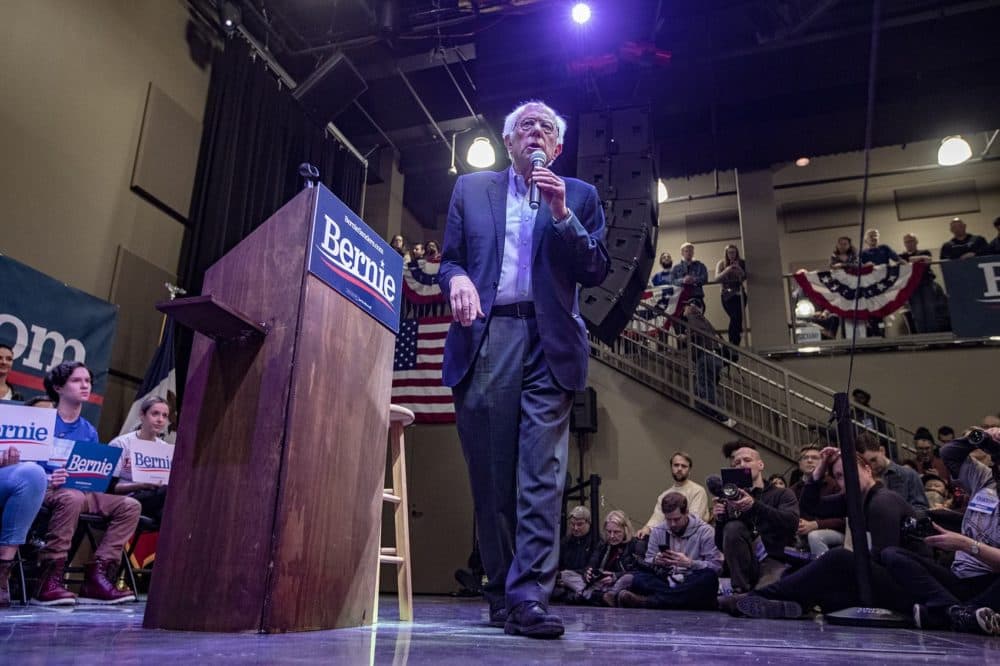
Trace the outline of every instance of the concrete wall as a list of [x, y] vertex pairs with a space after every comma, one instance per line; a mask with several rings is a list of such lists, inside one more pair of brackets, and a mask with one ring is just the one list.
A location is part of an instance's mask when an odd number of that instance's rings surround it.
[[[1000, 412], [1000, 401], [990, 369], [1000, 364], [1000, 351], [995, 348], [930, 350], [914, 352], [860, 353], [855, 360], [853, 387], [864, 387], [872, 396], [871, 405], [897, 419], [911, 431], [920, 426], [927, 426], [934, 434], [940, 425], [949, 425], [958, 430], [981, 422], [983, 415]], [[848, 356], [833, 356], [784, 358], [780, 362], [792, 371], [836, 390], [842, 390], [846, 384], [848, 369]]]

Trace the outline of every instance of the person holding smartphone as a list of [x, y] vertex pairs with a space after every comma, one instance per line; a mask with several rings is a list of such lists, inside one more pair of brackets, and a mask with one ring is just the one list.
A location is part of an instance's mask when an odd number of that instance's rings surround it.
[[616, 598], [604, 598], [609, 605], [639, 608], [684, 609], [715, 609], [718, 586], [718, 575], [722, 567], [722, 555], [715, 543], [713, 528], [688, 511], [687, 498], [679, 493], [669, 491], [660, 503], [665, 520], [651, 530], [645, 560], [645, 570], [636, 572], [628, 588], [619, 592]]
[[949, 628], [955, 631], [1000, 635], [1000, 592], [1000, 513], [997, 486], [1000, 469], [995, 465], [991, 469], [976, 460], [971, 454], [977, 449], [989, 453], [994, 461], [1000, 460], [1000, 426], [986, 430], [974, 429], [943, 447], [940, 453], [953, 478], [969, 493], [970, 499], [963, 517], [960, 534], [935, 526], [937, 534], [926, 537], [925, 542], [934, 548], [955, 553], [954, 561], [949, 570], [932, 559], [898, 548], [887, 548], [882, 555], [882, 562], [896, 581], [913, 594], [914, 624], [923, 629]]

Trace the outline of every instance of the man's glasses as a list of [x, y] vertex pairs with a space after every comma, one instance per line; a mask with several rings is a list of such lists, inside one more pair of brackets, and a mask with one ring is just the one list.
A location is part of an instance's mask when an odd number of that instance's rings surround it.
[[554, 124], [546, 120], [529, 117], [519, 121], [517, 126], [522, 132], [527, 133], [533, 130], [536, 124], [540, 127], [543, 133], [550, 136], [555, 134], [556, 128]]

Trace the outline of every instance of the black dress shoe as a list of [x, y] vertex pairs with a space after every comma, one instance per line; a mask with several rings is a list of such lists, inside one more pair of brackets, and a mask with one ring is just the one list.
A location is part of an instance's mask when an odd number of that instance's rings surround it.
[[533, 638], [556, 638], [564, 634], [564, 625], [559, 617], [548, 613], [541, 603], [534, 601], [519, 603], [514, 609], [510, 611], [504, 628], [505, 633], [511, 635], [521, 635]]
[[496, 628], [504, 628], [508, 617], [508, 611], [506, 607], [500, 607], [498, 608], [491, 608], [489, 614], [489, 626]]

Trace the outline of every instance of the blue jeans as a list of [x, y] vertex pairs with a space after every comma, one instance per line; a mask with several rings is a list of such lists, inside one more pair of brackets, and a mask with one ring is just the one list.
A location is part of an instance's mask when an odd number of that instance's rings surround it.
[[2, 529], [0, 529], [0, 546], [20, 545], [24, 543], [28, 531], [41, 506], [47, 484], [46, 475], [42, 467], [32, 462], [24, 462], [0, 467], [0, 507], [2, 507]]

